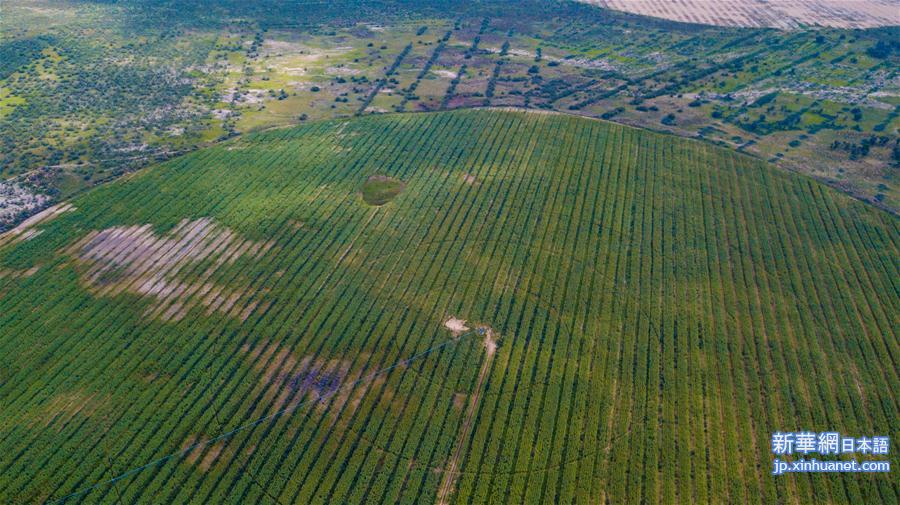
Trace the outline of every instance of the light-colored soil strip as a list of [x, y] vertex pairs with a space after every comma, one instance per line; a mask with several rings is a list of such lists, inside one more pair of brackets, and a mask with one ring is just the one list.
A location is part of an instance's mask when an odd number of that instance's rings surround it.
[[[456, 481], [458, 461], [471, 431], [472, 423], [490, 366], [498, 345], [493, 338], [493, 333], [490, 328], [480, 327], [479, 332], [484, 331], [484, 339], [483, 343], [486, 355], [479, 373], [476, 386], [470, 397], [469, 404], [457, 440], [456, 446], [450, 459], [445, 467], [443, 479], [438, 491], [436, 504], [441, 505], [448, 505], [449, 497], [454, 489]], [[452, 318], [444, 324], [449, 328], [453, 325], [465, 328], [464, 321]], [[458, 331], [454, 329], [454, 334]]]
[[35, 266], [26, 270], [6, 269], [0, 269], [0, 279], [7, 278], [14, 279], [18, 279], [30, 277], [36, 273], [40, 267]]
[[39, 234], [41, 230], [33, 230], [34, 227], [42, 223], [49, 221], [63, 213], [76, 210], [77, 208], [68, 203], [64, 203], [49, 207], [25, 220], [16, 227], [0, 235], [0, 247], [22, 240], [28, 240]]
[[[256, 260], [270, 250], [274, 242], [257, 242], [242, 239], [233, 231], [216, 223], [210, 217], [195, 220], [182, 220], [174, 229], [163, 235], [157, 235], [150, 225], [109, 228], [101, 231], [92, 232], [67, 250], [84, 268], [81, 274], [82, 280], [96, 296], [113, 296], [126, 292], [155, 299], [156, 303], [147, 309], [145, 316], [166, 321], [178, 320], [184, 317], [189, 309], [199, 304], [208, 307], [208, 314], [218, 311], [231, 317], [246, 319], [255, 307], [261, 306], [258, 299], [248, 305], [236, 303], [257, 294], [260, 290], [250, 287], [242, 291], [231, 290], [208, 281], [224, 264], [233, 264], [240, 256]], [[194, 282], [179, 280], [179, 273], [189, 265], [210, 259], [214, 264], [204, 270]]]
[[[156, 289], [149, 293], [160, 298], [160, 302], [156, 309], [148, 310], [150, 317], [160, 317], [164, 320], [181, 319], [188, 310], [181, 301], [192, 297], [196, 292], [206, 289], [211, 289], [212, 285], [206, 281], [223, 261], [223, 253], [216, 260], [215, 267], [209, 268], [201, 274], [195, 282], [185, 283], [164, 284], [164, 289]], [[234, 234], [227, 229], [216, 237], [215, 241], [211, 246], [212, 251], [221, 251], [232, 241]]]

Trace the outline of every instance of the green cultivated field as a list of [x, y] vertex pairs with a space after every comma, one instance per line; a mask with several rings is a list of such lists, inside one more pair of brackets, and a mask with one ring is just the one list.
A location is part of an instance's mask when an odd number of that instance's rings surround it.
[[[65, 503], [810, 503], [897, 503], [897, 475], [770, 475], [772, 431], [840, 431], [851, 436], [898, 435], [899, 220], [806, 178], [782, 173], [752, 158], [693, 141], [584, 118], [512, 111], [463, 110], [440, 113], [371, 116], [255, 133], [159, 165], [83, 194], [53, 217], [0, 240], [0, 503], [37, 503], [60, 498], [175, 452], [176, 456], [70, 499]], [[381, 206], [367, 205], [360, 190], [375, 175], [395, 178], [402, 191]], [[453, 316], [472, 329], [453, 332], [444, 324]], [[214, 437], [267, 416], [273, 417], [223, 438]]]

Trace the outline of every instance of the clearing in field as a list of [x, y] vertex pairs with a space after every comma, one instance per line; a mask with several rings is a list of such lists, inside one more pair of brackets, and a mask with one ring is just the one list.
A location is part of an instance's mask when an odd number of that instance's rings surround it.
[[[242, 239], [231, 230], [218, 225], [212, 219], [202, 218], [195, 220], [183, 220], [173, 229], [161, 236], [156, 234], [151, 225], [119, 226], [91, 232], [72, 246], [70, 250], [79, 265], [83, 282], [98, 296], [115, 296], [121, 293], [129, 293], [154, 299], [156, 303], [145, 311], [146, 315], [164, 320], [180, 320], [194, 306], [201, 305], [207, 308], [207, 315], [215, 311], [245, 320], [258, 304], [258, 299], [248, 304], [238, 303], [255, 295], [255, 289], [232, 290], [210, 281], [222, 266], [231, 265], [242, 258], [257, 260], [269, 251], [273, 244]], [[197, 271], [191, 267], [206, 263], [205, 269]]]
[[451, 317], [444, 322], [444, 326], [452, 332], [456, 337], [470, 330], [470, 328], [465, 325], [466, 321], [455, 317]]
[[364, 183], [361, 190], [363, 199], [367, 204], [375, 206], [381, 206], [394, 199], [405, 187], [405, 183], [401, 181], [388, 176], [380, 175], [373, 175]]

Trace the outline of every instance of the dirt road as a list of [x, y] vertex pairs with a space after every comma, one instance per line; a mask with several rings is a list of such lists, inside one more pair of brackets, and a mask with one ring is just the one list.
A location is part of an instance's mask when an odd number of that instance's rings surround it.
[[437, 505], [448, 505], [450, 496], [455, 486], [458, 462], [462, 451], [471, 430], [472, 423], [483, 388], [485, 379], [488, 373], [497, 345], [493, 338], [492, 330], [484, 327], [484, 344], [486, 355], [477, 379], [476, 386], [470, 398], [469, 404], [458, 436], [456, 446], [449, 461], [444, 470], [444, 476], [437, 495]]

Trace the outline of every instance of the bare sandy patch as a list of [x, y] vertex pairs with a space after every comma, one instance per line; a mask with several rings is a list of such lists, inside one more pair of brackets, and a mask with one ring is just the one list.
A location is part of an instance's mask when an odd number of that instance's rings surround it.
[[445, 328], [449, 329], [455, 336], [457, 336], [471, 329], [469, 327], [465, 326], [466, 320], [459, 319], [451, 316], [444, 323]]
[[40, 267], [36, 266], [27, 269], [0, 269], [0, 279], [6, 278], [11, 279], [21, 279], [30, 277], [34, 275], [38, 271]]
[[[266, 40], [263, 45], [262, 53], [267, 56], [264, 67], [258, 70], [273, 70], [284, 75], [299, 77], [324, 71], [327, 76], [329, 71], [322, 68], [327, 63], [353, 49], [352, 47], [342, 47], [314, 48], [300, 43]], [[330, 68], [342, 68], [332, 64]]]
[[489, 327], [485, 326], [479, 326], [477, 331], [484, 336], [483, 343], [486, 353], [488, 357], [492, 357], [496, 352], [498, 345], [496, 342], [495, 337], [494, 331]]
[[841, 28], [867, 28], [900, 24], [900, 9], [895, 1], [891, 0], [682, 0], [678, 2], [667, 0], [581, 0], [588, 3], [611, 9], [683, 22], [722, 26], [767, 27], [786, 29], [798, 28], [805, 24]]
[[[229, 88], [221, 95], [220, 100], [226, 103], [240, 105], [257, 105], [263, 103], [269, 95], [266, 90], [251, 88], [245, 90], [234, 88]], [[219, 109], [218, 115], [214, 114], [218, 119], [224, 119], [230, 116], [230, 111], [226, 114], [224, 114], [225, 109]]]
[[450, 78], [452, 79], [457, 77], [457, 72], [451, 71], [452, 70], [436, 69], [432, 69], [431, 72], [440, 76]]
[[29, 229], [20, 235], [20, 241], [28, 241], [41, 234], [45, 230], [41, 229]]
[[475, 176], [471, 174], [467, 173], [463, 175], [464, 182], [469, 185], [473, 185], [475, 184], [477, 180]]
[[[97, 296], [111, 296], [127, 293], [153, 299], [155, 303], [148, 308], [144, 315], [168, 321], [182, 319], [191, 308], [201, 305], [207, 307], [208, 315], [216, 312], [245, 320], [260, 303], [254, 296], [265, 293], [258, 287], [248, 286], [240, 290], [230, 290], [209, 280], [222, 266], [232, 264], [240, 258], [258, 259], [272, 248], [273, 242], [257, 242], [243, 239], [230, 229], [219, 225], [209, 218], [182, 220], [172, 231], [158, 236], [150, 225], [139, 225], [115, 227], [89, 233], [66, 251], [75, 258], [82, 282]], [[191, 267], [202, 262], [206, 265], [200, 272]]]
[[330, 55], [342, 54], [354, 49], [352, 46], [340, 46], [324, 48], [313, 47], [300, 42], [289, 41], [273, 39], [267, 39], [263, 41], [262, 52], [267, 54], [299, 56], [315, 59]]

